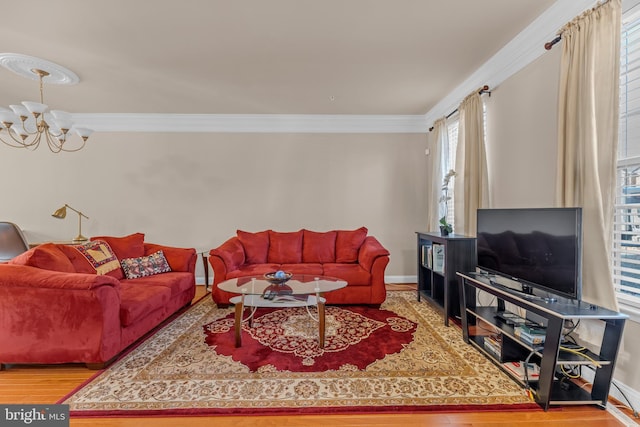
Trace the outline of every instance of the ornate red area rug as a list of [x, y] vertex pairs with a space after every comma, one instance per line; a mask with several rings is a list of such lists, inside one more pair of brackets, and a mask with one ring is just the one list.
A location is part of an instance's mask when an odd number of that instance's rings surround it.
[[531, 409], [539, 407], [529, 400], [524, 390], [475, 349], [464, 342], [459, 326], [444, 327], [441, 315], [424, 302], [417, 302], [414, 292], [390, 291], [380, 310], [362, 307], [328, 307], [326, 315], [327, 334], [325, 350], [317, 347], [317, 324], [298, 310], [258, 311], [252, 327], [243, 329], [243, 346], [237, 350], [234, 346], [232, 308], [218, 309], [208, 296], [182, 314], [115, 363], [59, 402], [69, 404], [71, 415], [79, 417], [104, 416], [262, 414], [347, 413], [440, 411], [446, 412]]
[[321, 349], [319, 342], [318, 324], [306, 308], [260, 309], [255, 312], [251, 326], [246, 321], [243, 325], [241, 348], [235, 347], [233, 314], [205, 325], [206, 343], [218, 354], [228, 356], [248, 367], [253, 373], [264, 367], [272, 367], [279, 371], [306, 372], [319, 372], [350, 367], [362, 370], [375, 361], [400, 351], [412, 341], [417, 324], [388, 310], [357, 306], [347, 307], [328, 306], [325, 313], [326, 329], [325, 345]]

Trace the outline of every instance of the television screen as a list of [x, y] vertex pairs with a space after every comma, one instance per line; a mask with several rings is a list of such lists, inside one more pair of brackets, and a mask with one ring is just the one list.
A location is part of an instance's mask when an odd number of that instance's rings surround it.
[[518, 209], [478, 209], [477, 214], [477, 265], [480, 270], [504, 276], [528, 286], [541, 289], [557, 295], [573, 299], [581, 299], [581, 208], [522, 208]]

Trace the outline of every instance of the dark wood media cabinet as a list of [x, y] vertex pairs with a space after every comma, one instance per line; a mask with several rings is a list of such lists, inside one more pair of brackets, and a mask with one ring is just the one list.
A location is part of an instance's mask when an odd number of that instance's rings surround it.
[[[604, 409], [607, 403], [612, 377], [627, 315], [580, 301], [551, 296], [547, 294], [526, 295], [479, 273], [458, 273], [461, 284], [465, 309], [462, 313], [462, 328], [464, 340], [477, 348], [520, 384], [529, 387], [537, 403], [546, 411], [552, 405], [566, 405], [595, 404]], [[599, 354], [587, 350], [573, 351], [563, 340], [563, 330], [567, 322], [585, 320], [604, 322], [604, 332], [601, 337]], [[506, 302], [526, 311], [526, 317], [545, 327], [544, 344], [534, 345], [520, 338], [516, 333], [516, 327], [497, 317], [497, 312], [505, 310]], [[594, 367], [595, 375], [591, 391], [587, 391], [565, 377], [562, 373], [563, 367], [579, 365]], [[528, 359], [540, 366], [539, 378], [535, 381], [526, 382], [512, 374], [502, 366], [504, 362], [523, 361]], [[485, 344], [487, 330], [494, 331], [501, 343], [499, 352], [489, 351], [490, 347]], [[479, 290], [495, 297], [496, 305], [481, 306], [476, 303], [484, 298], [476, 298]], [[474, 324], [483, 326], [473, 328]]]
[[[417, 236], [418, 270], [417, 297], [419, 302], [422, 296], [443, 312], [444, 324], [448, 326], [450, 317], [460, 317], [462, 302], [457, 271], [472, 271], [476, 265], [476, 238], [455, 234], [443, 236], [436, 232], [416, 232]], [[433, 248], [438, 247], [441, 252], [441, 268], [434, 265], [433, 258], [427, 260], [426, 248]]]

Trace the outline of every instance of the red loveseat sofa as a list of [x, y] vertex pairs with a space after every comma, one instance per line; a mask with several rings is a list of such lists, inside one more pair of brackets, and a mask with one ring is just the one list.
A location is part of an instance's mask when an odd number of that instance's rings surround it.
[[23, 363], [53, 364], [68, 363], [85, 363], [90, 368], [101, 368], [110, 362], [125, 349], [179, 309], [190, 304], [195, 294], [195, 266], [197, 257], [194, 249], [175, 248], [144, 242], [144, 234], [138, 233], [123, 237], [94, 237], [87, 245], [42, 244], [0, 265], [0, 370], [5, 365]]
[[389, 253], [374, 236], [367, 236], [368, 231], [364, 226], [356, 230], [338, 230], [323, 232], [316, 232], [304, 229], [294, 232], [280, 232], [269, 230], [254, 233], [238, 230], [237, 234], [209, 253], [209, 261], [214, 271], [212, 294], [213, 299], [219, 306], [227, 306], [233, 294], [218, 289], [217, 284], [228, 279], [249, 276], [261, 276], [265, 273], [281, 270], [297, 274], [321, 275], [339, 278], [347, 281], [347, 287], [325, 294], [328, 304], [361, 304], [378, 305], [385, 301], [386, 295], [384, 276], [385, 269], [389, 261]]

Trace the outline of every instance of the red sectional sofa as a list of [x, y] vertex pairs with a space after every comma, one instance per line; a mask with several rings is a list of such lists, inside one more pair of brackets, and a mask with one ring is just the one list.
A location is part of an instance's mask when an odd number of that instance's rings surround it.
[[227, 306], [233, 294], [218, 289], [217, 284], [228, 279], [247, 276], [261, 276], [265, 273], [281, 270], [297, 274], [321, 275], [339, 278], [347, 281], [347, 287], [325, 295], [329, 304], [361, 304], [378, 305], [385, 301], [386, 295], [384, 276], [385, 269], [389, 261], [389, 253], [375, 237], [367, 235], [368, 231], [364, 226], [356, 230], [338, 230], [323, 232], [316, 232], [304, 229], [294, 232], [280, 232], [267, 230], [255, 233], [238, 230], [237, 234], [209, 253], [209, 261], [214, 271], [212, 298], [219, 306]]
[[101, 368], [125, 349], [179, 309], [190, 304], [195, 294], [195, 266], [197, 257], [194, 249], [177, 248], [144, 242], [144, 234], [137, 233], [123, 237], [94, 237], [88, 245], [42, 244], [0, 266], [0, 370], [6, 365], [21, 363], [55, 364], [64, 363], [84, 363], [91, 368]]

